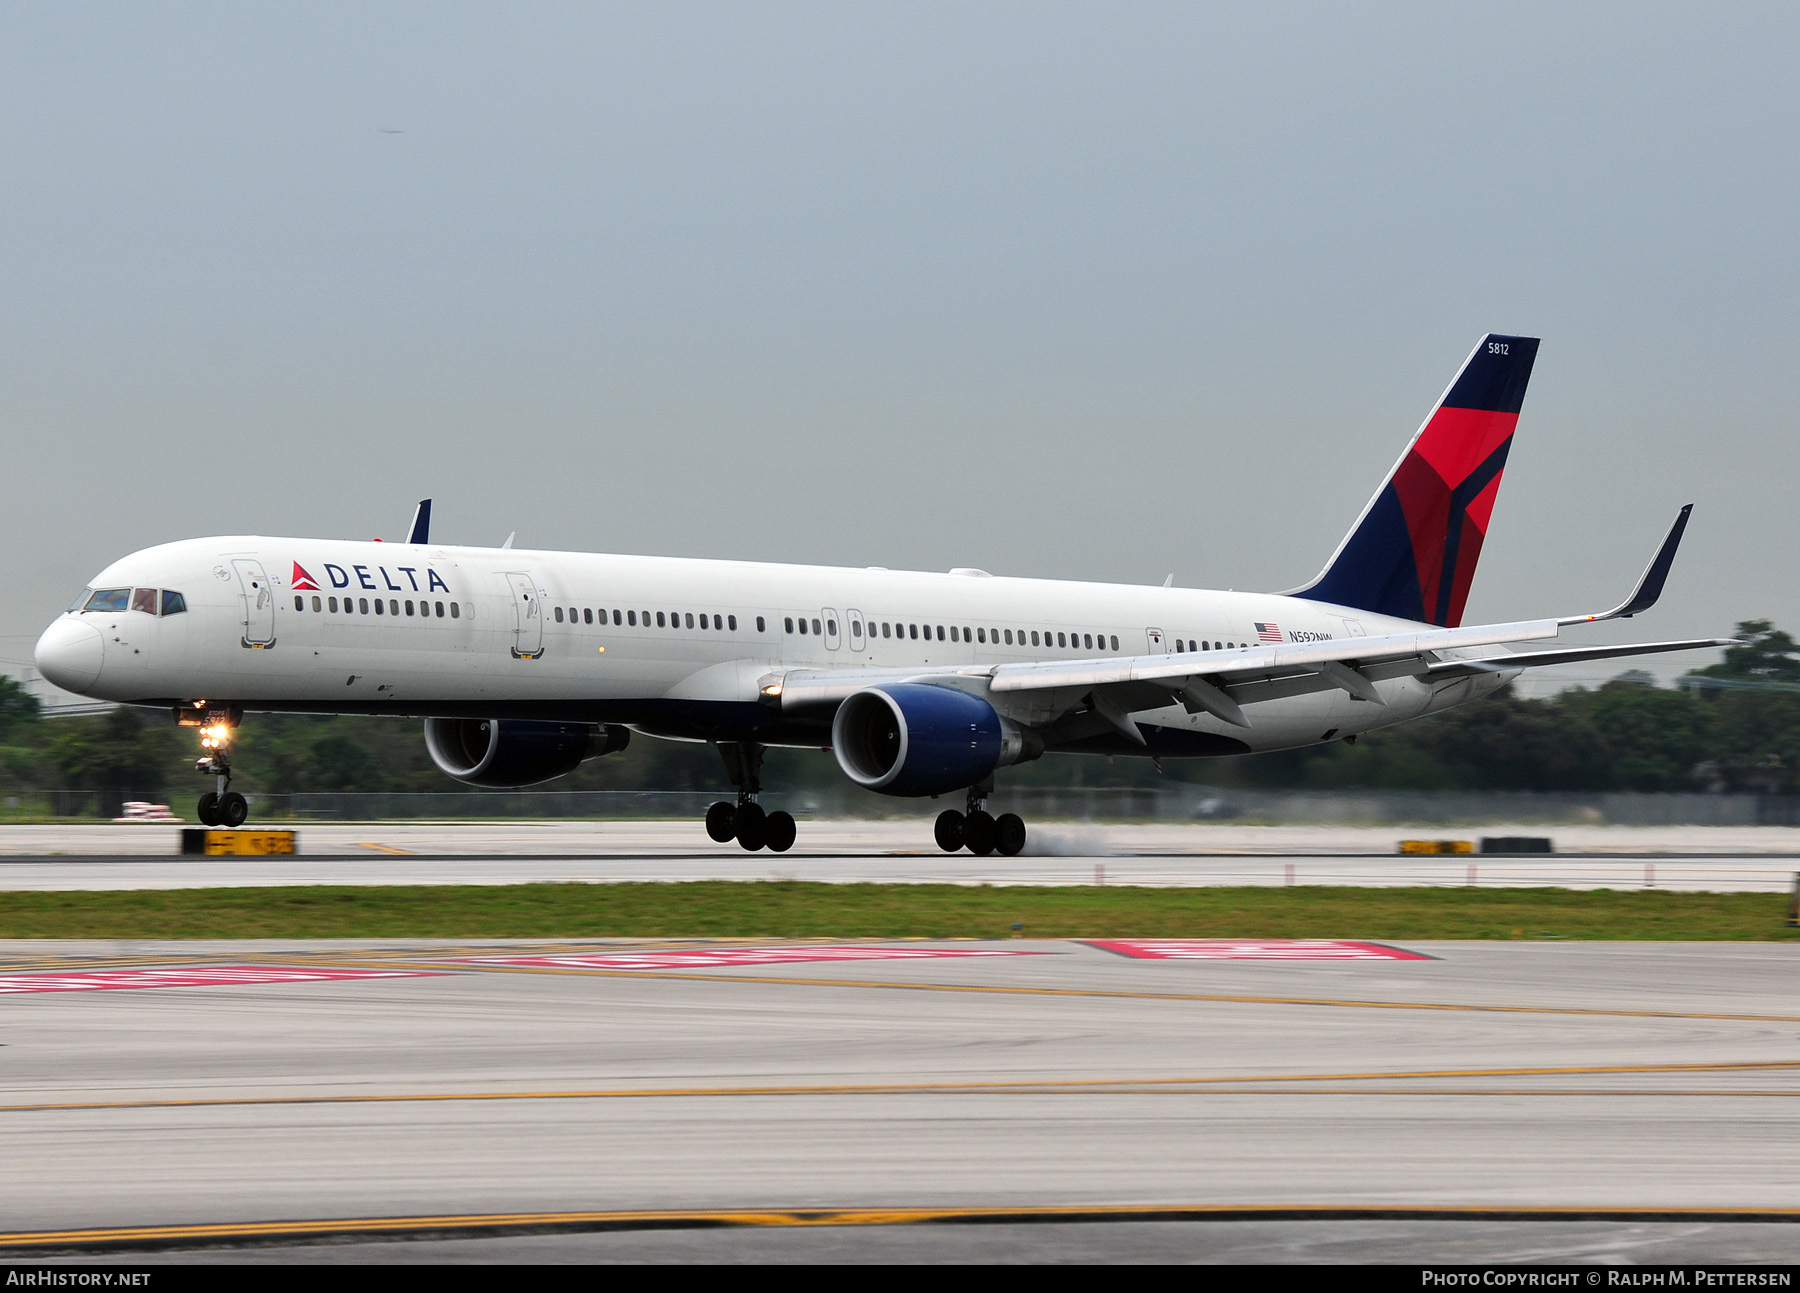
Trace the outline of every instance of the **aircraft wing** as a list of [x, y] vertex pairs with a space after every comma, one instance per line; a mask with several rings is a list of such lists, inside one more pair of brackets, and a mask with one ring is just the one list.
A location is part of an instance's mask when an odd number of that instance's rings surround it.
[[898, 682], [926, 682], [998, 693], [1042, 693], [1053, 709], [1091, 707], [1127, 736], [1142, 740], [1130, 713], [1180, 703], [1191, 712], [1206, 712], [1235, 727], [1251, 727], [1244, 705], [1337, 688], [1376, 705], [1386, 704], [1373, 683], [1407, 675], [1442, 679], [1607, 658], [1730, 645], [1731, 639], [1703, 639], [1506, 654], [1471, 660], [1439, 659], [1438, 652], [1556, 637], [1558, 619], [1444, 629], [1424, 628], [1406, 633], [1194, 652], [1076, 660], [892, 669], [795, 670], [763, 679], [762, 698], [787, 710], [834, 705], [865, 687]]
[[1698, 639], [1692, 640], [1576, 648], [1534, 652], [1505, 654], [1489, 658], [1442, 661], [1428, 666], [1427, 673], [1432, 679], [1455, 678], [1495, 672], [1657, 653], [1737, 645], [1736, 639]]
[[800, 670], [766, 676], [760, 687], [762, 700], [789, 709], [834, 705], [864, 687], [906, 681], [928, 682], [998, 693], [1038, 694], [1039, 708], [1054, 713], [1087, 706], [1134, 741], [1145, 741], [1130, 714], [1179, 702], [1191, 713], [1205, 712], [1236, 727], [1251, 727], [1243, 705], [1338, 688], [1363, 701], [1385, 706], [1375, 682], [1402, 676], [1450, 679], [1566, 663], [1732, 645], [1731, 639], [1703, 639], [1503, 654], [1475, 659], [1441, 659], [1438, 653], [1556, 637], [1561, 627], [1632, 616], [1651, 608], [1659, 598], [1693, 507], [1684, 506], [1629, 598], [1605, 613], [1443, 629], [1426, 625], [1402, 633], [1137, 656], [904, 669]]
[[1180, 653], [975, 666], [791, 670], [762, 680], [762, 698], [787, 710], [835, 703], [867, 686], [905, 681], [950, 682], [960, 679], [992, 692], [1079, 691], [1150, 683], [1165, 693], [1157, 703], [1165, 704], [1191, 680], [1210, 680], [1212, 688], [1267, 682], [1280, 677], [1316, 678], [1320, 682], [1280, 693], [1295, 694], [1337, 686], [1373, 695], [1372, 679], [1424, 672], [1433, 662], [1428, 653], [1452, 648], [1483, 646], [1554, 637], [1558, 630], [1557, 620], [1446, 629], [1424, 628], [1402, 634]]

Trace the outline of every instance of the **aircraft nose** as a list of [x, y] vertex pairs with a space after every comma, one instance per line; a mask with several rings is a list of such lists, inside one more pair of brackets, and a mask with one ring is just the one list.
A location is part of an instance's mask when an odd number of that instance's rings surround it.
[[103, 637], [95, 627], [73, 618], [64, 618], [56, 621], [42, 634], [35, 648], [34, 659], [39, 673], [54, 685], [79, 694], [92, 686], [100, 674], [103, 657]]

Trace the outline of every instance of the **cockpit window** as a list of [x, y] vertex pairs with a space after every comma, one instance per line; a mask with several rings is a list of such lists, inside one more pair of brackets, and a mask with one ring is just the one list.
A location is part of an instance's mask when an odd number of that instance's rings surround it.
[[90, 596], [82, 610], [89, 612], [119, 612], [127, 609], [131, 590], [127, 588], [95, 590]]
[[68, 609], [70, 613], [79, 612], [83, 610], [88, 599], [91, 595], [93, 590], [90, 588], [84, 588], [80, 595], [76, 598]]
[[161, 613], [165, 616], [186, 612], [185, 599], [180, 592], [172, 590], [163, 590], [161, 596]]
[[157, 614], [158, 598], [158, 590], [151, 588], [139, 588], [134, 590], [131, 601], [131, 609], [137, 611], [153, 615]]

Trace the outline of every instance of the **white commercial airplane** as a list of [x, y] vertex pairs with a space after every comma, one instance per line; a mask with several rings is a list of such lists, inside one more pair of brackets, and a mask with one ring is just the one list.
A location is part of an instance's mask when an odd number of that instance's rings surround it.
[[796, 838], [792, 815], [760, 806], [761, 755], [768, 745], [828, 749], [851, 780], [879, 794], [920, 797], [966, 792], [965, 808], [941, 813], [935, 835], [942, 848], [1017, 854], [1026, 842], [1023, 821], [983, 810], [998, 769], [1053, 753], [1207, 758], [1339, 740], [1485, 696], [1528, 667], [1729, 644], [1715, 639], [1508, 652], [1504, 645], [1555, 638], [1562, 627], [1637, 614], [1657, 601], [1691, 508], [1684, 508], [1633, 594], [1611, 612], [1462, 627], [1461, 618], [1539, 341], [1494, 333], [1482, 339], [1320, 575], [1307, 586], [1278, 595], [1006, 578], [967, 568], [943, 574], [524, 550], [431, 544], [427, 499], [405, 544], [243, 536], [188, 540], [145, 549], [109, 565], [37, 642], [36, 666], [54, 684], [93, 698], [173, 709], [178, 722], [202, 729], [201, 771], [216, 778], [199, 811], [207, 824], [242, 825], [248, 805], [229, 785], [231, 732], [249, 710], [422, 717], [429, 755], [450, 778], [482, 787], [519, 787], [546, 781], [626, 745], [631, 732], [717, 745], [738, 795], [707, 812], [712, 839], [785, 851]]

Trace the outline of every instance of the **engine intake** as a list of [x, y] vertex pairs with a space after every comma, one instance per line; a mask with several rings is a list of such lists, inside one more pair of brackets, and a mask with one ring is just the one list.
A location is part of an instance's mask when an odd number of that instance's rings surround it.
[[985, 699], [954, 688], [922, 683], [899, 683], [866, 688], [847, 697], [837, 709], [832, 732], [834, 754], [846, 775], [864, 787], [888, 795], [913, 797], [948, 793], [981, 783], [997, 768], [1035, 758], [1044, 751], [1041, 738], [1004, 720]]
[[461, 782], [482, 787], [513, 789], [541, 783], [570, 773], [585, 760], [624, 749], [629, 741], [630, 731], [622, 726], [516, 720], [461, 719], [433, 718], [425, 721], [425, 739], [429, 755], [440, 771]]

